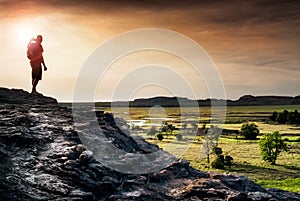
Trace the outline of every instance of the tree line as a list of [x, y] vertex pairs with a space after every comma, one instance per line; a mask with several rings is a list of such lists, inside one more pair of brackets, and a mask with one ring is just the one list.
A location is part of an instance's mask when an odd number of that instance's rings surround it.
[[274, 111], [270, 117], [270, 120], [276, 122], [280, 124], [300, 124], [300, 115], [297, 110], [293, 111], [289, 111], [285, 110], [282, 112], [277, 113], [279, 112]]

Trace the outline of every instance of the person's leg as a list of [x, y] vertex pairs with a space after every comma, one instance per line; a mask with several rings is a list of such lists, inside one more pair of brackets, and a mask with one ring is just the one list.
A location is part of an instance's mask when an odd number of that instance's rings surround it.
[[34, 79], [32, 82], [32, 92], [30, 93], [37, 93], [36, 88], [37, 85], [39, 81], [38, 79]]
[[30, 93], [35, 94], [37, 94], [36, 88], [39, 81], [40, 79], [41, 81], [42, 73], [42, 69], [40, 64], [36, 66], [34, 65], [32, 65], [32, 92]]

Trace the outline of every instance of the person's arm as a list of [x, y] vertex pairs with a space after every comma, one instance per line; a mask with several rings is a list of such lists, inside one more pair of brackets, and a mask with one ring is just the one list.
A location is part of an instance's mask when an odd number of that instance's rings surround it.
[[44, 71], [47, 71], [47, 68], [45, 64], [43, 56], [41, 57], [42, 59], [42, 63], [41, 61], [42, 65], [43, 63]]
[[42, 53], [44, 52], [44, 50], [41, 44], [40, 47], [41, 52], [40, 50], [41, 54], [41, 63], [43, 64], [44, 70], [45, 72], [47, 69], [47, 67], [46, 67]]

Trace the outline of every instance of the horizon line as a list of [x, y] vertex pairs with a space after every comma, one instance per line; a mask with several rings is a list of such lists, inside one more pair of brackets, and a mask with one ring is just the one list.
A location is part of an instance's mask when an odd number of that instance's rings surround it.
[[209, 100], [226, 101], [238, 101], [240, 98], [249, 96], [250, 97], [279, 97], [294, 98], [298, 97], [299, 95], [294, 96], [284, 95], [255, 95], [245, 94], [247, 95], [243, 95], [236, 99], [229, 99], [211, 98], [204, 98], [192, 99], [187, 97], [175, 96], [164, 96], [158, 95], [160, 96], [143, 97], [137, 98], [130, 100], [106, 100], [88, 101], [79, 101], [75, 102], [71, 101], [57, 101], [60, 103], [111, 103], [126, 102], [130, 102], [138, 100], [143, 100], [158, 98], [170, 98], [185, 99], [193, 101], [205, 100]]

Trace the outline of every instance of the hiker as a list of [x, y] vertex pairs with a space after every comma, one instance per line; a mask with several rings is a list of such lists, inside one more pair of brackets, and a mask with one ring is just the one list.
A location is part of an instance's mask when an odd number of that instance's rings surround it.
[[41, 35], [39, 35], [35, 38], [37, 39], [31, 39], [28, 45], [27, 54], [28, 59], [30, 59], [30, 63], [32, 70], [32, 90], [31, 94], [38, 94], [37, 90], [36, 92], [36, 87], [38, 83], [42, 78], [42, 64], [45, 72], [47, 69], [44, 60], [42, 53], [43, 55], [43, 48], [41, 44], [43, 39]]

